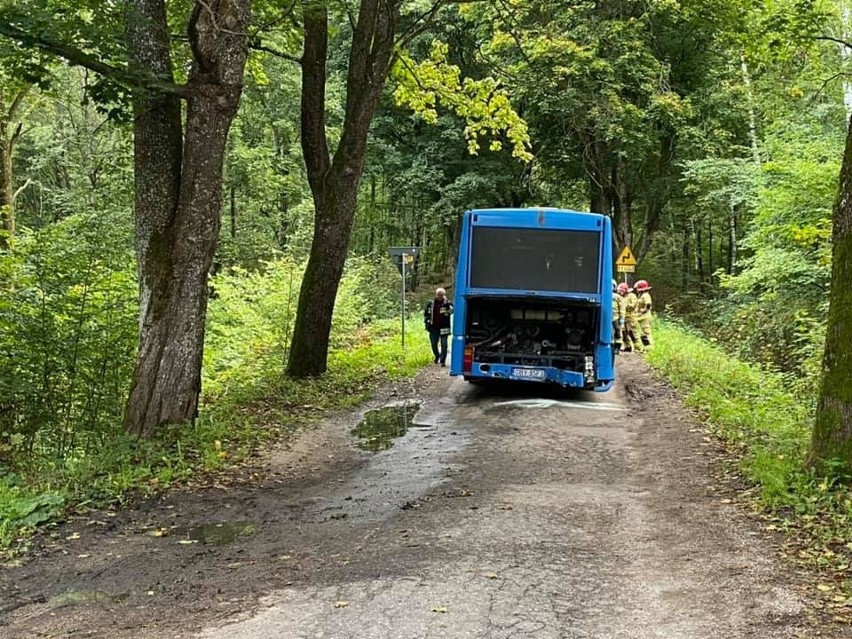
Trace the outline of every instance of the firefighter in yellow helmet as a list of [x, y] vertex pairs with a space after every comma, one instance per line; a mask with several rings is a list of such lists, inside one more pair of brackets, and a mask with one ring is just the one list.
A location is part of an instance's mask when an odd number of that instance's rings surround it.
[[619, 286], [614, 278], [612, 282], [613, 296], [613, 347], [615, 352], [619, 352], [623, 347], [623, 340], [625, 325], [625, 309], [623, 297], [619, 293]]
[[652, 328], [651, 324], [652, 314], [652, 299], [650, 293], [651, 287], [646, 280], [640, 280], [635, 283], [634, 289], [638, 294], [638, 300], [636, 308], [636, 316], [641, 336], [641, 342], [644, 348], [650, 348], [652, 344]]
[[625, 327], [623, 332], [624, 342], [623, 351], [630, 352], [634, 350], [642, 351], [642, 343], [639, 338], [637, 321], [636, 316], [636, 309], [638, 302], [638, 297], [629, 286], [626, 282], [619, 285], [618, 290], [623, 299], [623, 305], [625, 312]]

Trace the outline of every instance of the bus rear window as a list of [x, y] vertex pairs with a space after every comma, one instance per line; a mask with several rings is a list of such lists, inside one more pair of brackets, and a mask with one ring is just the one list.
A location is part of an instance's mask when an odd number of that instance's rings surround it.
[[600, 233], [593, 231], [583, 231], [473, 226], [473, 231], [470, 270], [470, 287], [475, 288], [508, 289], [535, 291], [598, 293], [599, 269]]

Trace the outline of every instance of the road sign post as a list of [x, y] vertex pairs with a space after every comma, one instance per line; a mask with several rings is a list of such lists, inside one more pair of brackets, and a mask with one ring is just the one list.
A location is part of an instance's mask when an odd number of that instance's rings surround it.
[[405, 347], [405, 334], [406, 302], [405, 298], [406, 288], [406, 278], [408, 267], [413, 265], [419, 253], [419, 247], [392, 247], [387, 250], [400, 272], [402, 277], [401, 292], [401, 347], [404, 353]]

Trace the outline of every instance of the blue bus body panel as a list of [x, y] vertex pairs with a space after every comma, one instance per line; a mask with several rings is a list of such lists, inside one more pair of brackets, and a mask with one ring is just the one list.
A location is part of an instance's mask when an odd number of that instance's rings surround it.
[[[454, 323], [450, 361], [450, 375], [462, 375], [467, 321], [467, 300], [475, 297], [527, 299], [549, 299], [590, 303], [598, 307], [600, 320], [594, 348], [595, 370], [595, 390], [604, 391], [610, 389], [615, 376], [612, 340], [612, 232], [610, 218], [601, 215], [553, 208], [530, 208], [526, 209], [484, 209], [465, 212], [462, 226], [456, 282]], [[526, 290], [470, 287], [471, 238], [473, 226], [528, 229], [537, 228], [556, 230], [591, 231], [598, 233], [600, 237], [599, 287], [595, 293], [545, 290]], [[583, 373], [555, 368], [536, 366], [545, 371], [545, 377], [536, 381], [555, 383], [563, 386], [583, 388], [586, 384]], [[514, 371], [524, 367], [502, 364], [489, 364], [484, 372], [475, 362], [468, 376], [478, 378], [522, 379], [529, 382], [529, 377], [516, 376]]]

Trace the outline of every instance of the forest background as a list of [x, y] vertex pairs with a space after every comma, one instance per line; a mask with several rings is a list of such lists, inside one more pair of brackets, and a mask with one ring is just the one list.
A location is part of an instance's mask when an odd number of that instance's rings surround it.
[[[852, 98], [848, 76], [850, 5], [844, 0], [689, 0], [297, 3], [285, 7], [253, 1], [242, 94], [223, 142], [219, 239], [209, 267], [209, 307], [203, 317], [203, 393], [196, 421], [158, 429], [125, 427], [140, 335], [138, 216], [134, 224], [134, 121], [139, 121], [139, 78], [118, 72], [129, 54], [118, 43], [130, 27], [95, 1], [0, 2], [0, 238], [0, 543], [23, 543], [20, 534], [72, 504], [112, 502], [133, 489], [153, 489], [237, 463], [265, 438], [275, 437], [326, 409], [358, 401], [381, 376], [408, 374], [429, 359], [425, 349], [397, 353], [398, 275], [385, 253], [392, 244], [421, 246], [412, 287], [451, 281], [460, 217], [466, 208], [547, 205], [602, 212], [613, 218], [619, 248], [630, 245], [640, 260], [639, 275], [653, 282], [656, 307], [678, 321], [660, 327], [666, 336], [651, 361], [688, 389], [702, 393], [694, 402], [732, 442], [753, 446], [744, 464], [774, 512], [829, 513], [834, 523], [818, 533], [829, 539], [852, 520], [852, 506], [840, 490], [844, 472], [817, 476], [804, 464], [817, 397], [828, 313], [832, 220]], [[354, 182], [353, 221], [331, 330], [328, 374], [301, 380], [291, 350], [309, 258], [314, 259], [317, 210], [344, 191], [322, 192], [303, 131], [332, 148], [327, 163], [348, 154], [360, 10], [369, 5], [397, 11], [396, 35], [364, 137], [363, 178]], [[205, 54], [194, 39], [207, 5], [170, 4], [168, 43], [174, 53], [174, 78], [190, 87]], [[323, 94], [310, 96], [303, 61], [311, 54], [326, 62]], [[326, 50], [315, 50], [318, 8], [326, 13]], [[304, 119], [311, 98], [322, 115]]]

